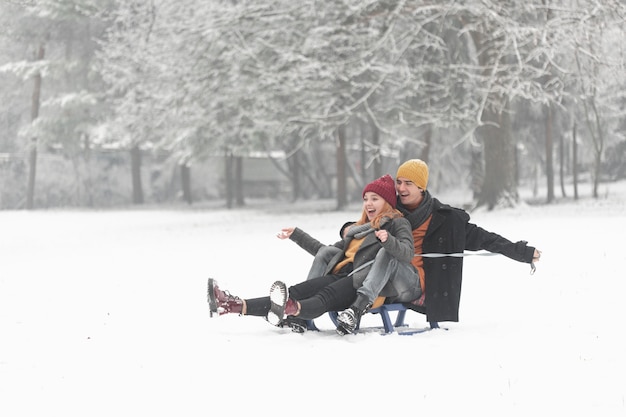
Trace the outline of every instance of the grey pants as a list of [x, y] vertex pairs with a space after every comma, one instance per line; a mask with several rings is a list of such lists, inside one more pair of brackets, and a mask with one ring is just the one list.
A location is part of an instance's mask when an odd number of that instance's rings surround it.
[[332, 260], [333, 256], [342, 251], [334, 246], [330, 245], [328, 246], [324, 246], [320, 248], [315, 256], [314, 260], [308, 274], [307, 279], [316, 278], [324, 275], [328, 272], [326, 270], [329, 263]]
[[367, 298], [369, 302], [373, 302], [377, 296], [383, 296], [388, 297], [391, 302], [409, 302], [419, 298], [422, 293], [418, 274], [414, 267], [410, 264], [400, 262], [395, 258], [387, 253], [383, 247], [378, 252], [373, 265], [361, 286], [357, 290], [357, 294], [361, 294]]
[[[387, 253], [385, 249], [381, 248], [377, 254], [373, 265], [362, 284], [357, 290], [357, 294], [361, 294], [371, 303], [380, 295], [388, 297], [393, 302], [409, 302], [419, 298], [422, 294], [418, 273], [412, 265], [400, 262], [395, 258]], [[328, 264], [333, 256], [341, 250], [333, 246], [325, 246], [320, 249], [316, 255], [308, 275], [307, 279], [315, 278], [324, 275]]]

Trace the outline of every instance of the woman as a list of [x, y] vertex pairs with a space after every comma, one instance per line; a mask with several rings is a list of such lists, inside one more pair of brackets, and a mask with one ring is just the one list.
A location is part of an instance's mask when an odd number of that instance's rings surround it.
[[[329, 311], [341, 311], [350, 307], [357, 297], [357, 290], [369, 272], [380, 249], [384, 248], [386, 253], [403, 263], [410, 264], [414, 254], [413, 241], [409, 222], [395, 209], [396, 203], [395, 183], [388, 174], [366, 185], [363, 191], [363, 209], [361, 217], [349, 230], [343, 239], [330, 246], [326, 246], [298, 228], [284, 228], [281, 238], [289, 238], [315, 256], [321, 249], [327, 251], [333, 246], [334, 255], [327, 263], [322, 274], [288, 288], [282, 281], [276, 281], [271, 287], [269, 296], [249, 299], [241, 299], [219, 289], [215, 280], [209, 279], [209, 302], [211, 315], [231, 313], [266, 317], [271, 324], [278, 326], [289, 325], [298, 331], [304, 330], [304, 321], [316, 318]], [[339, 322], [337, 330], [339, 334], [347, 334], [354, 330], [352, 325], [346, 326]]]

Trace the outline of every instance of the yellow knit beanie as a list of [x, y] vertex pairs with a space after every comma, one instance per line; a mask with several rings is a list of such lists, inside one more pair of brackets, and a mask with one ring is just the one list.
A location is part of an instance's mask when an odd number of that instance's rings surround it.
[[409, 179], [418, 187], [425, 190], [427, 188], [428, 180], [429, 173], [427, 164], [423, 161], [419, 159], [412, 159], [403, 163], [397, 170], [396, 179], [400, 177]]

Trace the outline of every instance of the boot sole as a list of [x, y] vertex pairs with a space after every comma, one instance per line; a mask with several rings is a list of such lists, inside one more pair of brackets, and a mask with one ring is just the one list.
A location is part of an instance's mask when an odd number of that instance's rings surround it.
[[[344, 313], [341, 313], [337, 319], [338, 322], [336, 330], [339, 335], [355, 334], [357, 327], [356, 318], [350, 318], [349, 321], [345, 321], [343, 317]], [[354, 323], [351, 322], [354, 320]]]
[[266, 317], [267, 321], [272, 325], [280, 327], [283, 320], [284, 312], [288, 296], [287, 286], [281, 281], [275, 281], [270, 288], [270, 303], [271, 301], [270, 310]]
[[209, 305], [209, 309], [210, 317], [213, 317], [213, 314], [217, 314], [218, 312], [217, 307], [217, 303], [215, 297], [214, 288], [214, 284], [215, 280], [213, 278], [209, 278], [208, 281], [208, 285], [207, 298]]

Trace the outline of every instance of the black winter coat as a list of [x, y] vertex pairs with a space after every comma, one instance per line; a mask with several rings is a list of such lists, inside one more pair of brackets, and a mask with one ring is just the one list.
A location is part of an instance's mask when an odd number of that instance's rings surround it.
[[[472, 251], [485, 250], [490, 252], [499, 253], [517, 261], [531, 263], [535, 248], [528, 246], [524, 240], [514, 243], [499, 235], [485, 230], [478, 226], [469, 222], [470, 218], [469, 214], [463, 210], [442, 203], [434, 198], [432, 217], [423, 242], [423, 253], [462, 253], [466, 250]], [[429, 322], [450, 321], [458, 322], [462, 280], [463, 257], [449, 257], [429, 258], [425, 257], [424, 262], [425, 284], [426, 284], [425, 313]], [[411, 214], [398, 203], [398, 209], [403, 212], [406, 218], [411, 222]], [[420, 226], [411, 224], [412, 228]]]

